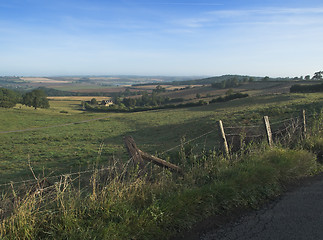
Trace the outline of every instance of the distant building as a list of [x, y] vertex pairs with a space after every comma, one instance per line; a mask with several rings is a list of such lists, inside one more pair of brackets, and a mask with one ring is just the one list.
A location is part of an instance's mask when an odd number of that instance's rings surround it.
[[102, 106], [109, 106], [114, 104], [112, 100], [102, 100], [101, 103]]

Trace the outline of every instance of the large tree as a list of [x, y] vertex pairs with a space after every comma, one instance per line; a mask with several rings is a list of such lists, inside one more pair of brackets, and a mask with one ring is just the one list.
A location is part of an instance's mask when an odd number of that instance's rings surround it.
[[3, 88], [0, 88], [0, 107], [9, 108], [13, 107], [18, 103], [19, 97], [17, 93], [11, 90]]
[[41, 108], [49, 108], [49, 103], [47, 97], [47, 96], [44, 91], [37, 89], [27, 93], [23, 96], [23, 104], [32, 107], [36, 108], [34, 109]]

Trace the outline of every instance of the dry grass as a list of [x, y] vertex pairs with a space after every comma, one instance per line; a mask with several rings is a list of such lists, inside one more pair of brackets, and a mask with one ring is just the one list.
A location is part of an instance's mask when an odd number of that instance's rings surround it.
[[107, 87], [105, 88], [99, 87], [97, 88], [80, 89], [71, 90], [73, 89], [69, 90], [69, 91], [73, 92], [88, 93], [95, 93], [102, 92], [107, 93], [120, 92], [125, 91], [126, 88], [124, 87]]
[[70, 81], [60, 81], [48, 78], [36, 77], [25, 77], [21, 78], [21, 79], [28, 82], [39, 83], [61, 83], [59, 84], [66, 83], [70, 83]]
[[98, 96], [57, 96], [55, 97], [48, 97], [49, 100], [56, 100], [73, 101], [89, 101], [93, 98], [94, 98], [98, 101], [107, 100], [111, 99], [110, 97]]

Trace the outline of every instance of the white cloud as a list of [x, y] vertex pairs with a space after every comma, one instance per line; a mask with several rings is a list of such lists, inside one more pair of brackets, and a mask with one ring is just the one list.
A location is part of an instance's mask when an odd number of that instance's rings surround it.
[[199, 17], [178, 19], [172, 22], [176, 25], [189, 28], [198, 28], [203, 29], [211, 26], [224, 25], [239, 25], [260, 24], [269, 25], [267, 24], [275, 25], [279, 24], [288, 25], [306, 25], [323, 24], [323, 8], [263, 8], [265, 9], [229, 10], [220, 10], [202, 13]]

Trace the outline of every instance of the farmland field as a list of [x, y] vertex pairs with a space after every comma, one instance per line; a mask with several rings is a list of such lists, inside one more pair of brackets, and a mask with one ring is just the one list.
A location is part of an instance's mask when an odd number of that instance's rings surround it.
[[51, 97], [48, 97], [49, 100], [60, 101], [78, 101], [78, 105], [80, 102], [81, 101], [89, 101], [93, 98], [94, 98], [98, 101], [106, 100], [110, 99], [109, 97], [97, 96], [55, 96]]
[[[0, 119], [2, 123], [0, 127], [0, 132], [46, 127], [46, 128], [21, 132], [1, 133], [1, 153], [0, 172], [1, 176], [0, 183], [16, 180], [28, 179], [32, 177], [28, 165], [29, 161], [37, 174], [50, 175], [76, 171], [80, 169], [90, 168], [95, 164], [105, 164], [113, 158], [124, 162], [127, 158], [127, 154], [124, 148], [123, 137], [127, 135], [132, 135], [141, 149], [152, 154], [157, 154], [181, 144], [181, 139], [189, 140], [216, 128], [216, 121], [222, 119], [225, 126], [230, 126], [254, 124], [261, 124], [262, 115], [268, 115], [272, 121], [298, 116], [300, 109], [306, 108], [309, 113], [323, 107], [323, 98], [321, 94], [283, 94], [279, 95], [258, 96], [234, 100], [230, 102], [212, 104], [205, 106], [190, 108], [132, 113], [92, 113], [81, 111], [80, 101], [72, 100], [50, 101], [51, 109], [33, 109], [33, 108], [18, 106], [13, 109], [0, 109]], [[218, 149], [217, 134], [213, 133], [190, 143], [191, 147], [197, 149]], [[68, 123], [77, 123], [69, 125], [61, 126]], [[173, 152], [179, 151], [175, 148]], [[88, 120], [92, 121], [80, 123]]]
[[49, 78], [33, 77], [22, 77], [21, 79], [27, 82], [38, 83], [50, 83], [54, 84], [59, 83], [59, 84], [66, 83], [70, 83], [70, 81], [58, 80]]

